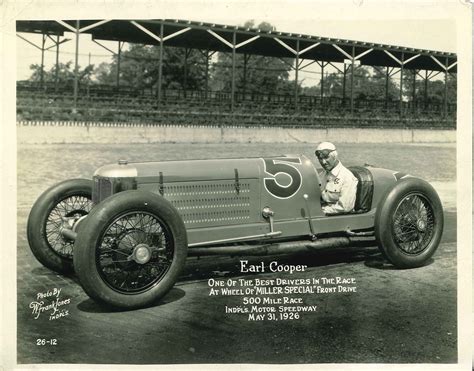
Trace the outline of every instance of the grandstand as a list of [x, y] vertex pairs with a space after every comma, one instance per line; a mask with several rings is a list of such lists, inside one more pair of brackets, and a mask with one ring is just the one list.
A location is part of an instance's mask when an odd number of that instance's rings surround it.
[[[448, 76], [456, 74], [457, 56], [451, 53], [356, 41], [325, 38], [316, 36], [267, 31], [256, 29], [177, 20], [130, 21], [126, 20], [89, 20], [85, 21], [17, 21], [17, 33], [34, 33], [56, 37], [58, 54], [60, 41], [66, 31], [76, 34], [76, 64], [74, 81], [64, 86], [49, 82], [34, 83], [23, 81], [17, 82], [17, 120], [22, 121], [35, 121], [127, 122], [153, 124], [267, 126], [296, 127], [376, 127], [452, 129], [456, 127], [456, 104], [448, 101]], [[116, 40], [119, 44], [125, 42], [160, 46], [160, 55], [156, 89], [144, 90], [133, 87], [92, 84], [79, 84], [77, 73], [78, 42], [80, 34], [91, 34], [93, 40]], [[230, 77], [230, 89], [212, 90], [169, 89], [162, 86], [163, 51], [165, 47], [197, 49], [208, 55], [210, 51], [231, 53]], [[293, 58], [294, 91], [278, 94], [263, 92], [249, 93], [235, 85], [236, 56], [239, 53], [277, 58]], [[302, 60], [311, 63], [325, 63], [344, 71], [344, 90], [347, 76], [348, 92], [344, 91], [342, 96], [303, 95], [298, 87], [298, 74], [302, 69]], [[356, 97], [353, 91], [356, 65], [377, 67], [386, 70], [386, 84], [396, 72], [399, 78], [399, 96], [394, 101], [382, 96], [379, 100]], [[425, 96], [403, 97], [403, 77], [407, 72], [425, 79]], [[442, 101], [429, 100], [426, 90], [427, 80], [440, 73], [444, 75], [444, 95]], [[44, 42], [41, 48], [44, 54]], [[117, 56], [120, 62], [120, 51]]]

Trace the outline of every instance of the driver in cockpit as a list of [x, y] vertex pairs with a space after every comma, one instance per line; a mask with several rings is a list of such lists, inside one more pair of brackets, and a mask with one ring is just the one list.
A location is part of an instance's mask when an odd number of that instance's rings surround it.
[[324, 170], [320, 175], [321, 183], [321, 201], [322, 209], [325, 214], [334, 214], [351, 212], [354, 208], [356, 197], [357, 185], [358, 181], [351, 172], [340, 162], [335, 145], [329, 142], [321, 142], [317, 148], [315, 154]]

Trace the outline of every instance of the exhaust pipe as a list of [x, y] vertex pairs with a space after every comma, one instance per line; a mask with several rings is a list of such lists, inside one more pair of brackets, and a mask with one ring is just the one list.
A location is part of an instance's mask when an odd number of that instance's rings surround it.
[[357, 240], [347, 237], [331, 237], [313, 241], [295, 241], [249, 246], [228, 246], [206, 247], [188, 248], [188, 256], [221, 255], [246, 256], [259, 256], [283, 254], [290, 253], [309, 252], [322, 249], [331, 248], [336, 248], [347, 247]]

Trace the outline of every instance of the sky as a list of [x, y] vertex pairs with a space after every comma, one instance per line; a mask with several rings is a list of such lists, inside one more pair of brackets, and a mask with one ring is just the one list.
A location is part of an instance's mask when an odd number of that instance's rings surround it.
[[[193, 2], [196, 6], [183, 5], [181, 1], [176, 3], [172, 11], [165, 7], [167, 11], [151, 12], [149, 18], [163, 18], [180, 19], [232, 25], [241, 25], [252, 19], [257, 25], [263, 21], [271, 23], [279, 31], [380, 43], [441, 51], [456, 52], [456, 23], [441, 12], [429, 12], [422, 8], [418, 9], [412, 6], [391, 9], [389, 5], [376, 7], [364, 4], [363, 0], [357, 0], [341, 2], [334, 1], [331, 6], [311, 2], [263, 1], [261, 3], [241, 1], [239, 6], [233, 2], [214, 2], [201, 0]], [[17, 37], [16, 41], [17, 63], [17, 80], [27, 79], [31, 75], [30, 64], [41, 62], [41, 51]], [[111, 62], [111, 53], [92, 42], [88, 34], [80, 36], [80, 52], [79, 65], [84, 66], [90, 62], [96, 66], [103, 62]], [[74, 34], [65, 33], [65, 37], [73, 40], [61, 45], [59, 62], [74, 60]], [[308, 87], [319, 82], [319, 67], [314, 65], [305, 73], [301, 73], [300, 77]], [[45, 68], [49, 69], [55, 64], [55, 47], [45, 53]], [[32, 34], [20, 34], [38, 46], [41, 42], [41, 36]], [[102, 44], [113, 50], [117, 50], [117, 43], [104, 41]], [[55, 19], [75, 19], [66, 14], [60, 14]], [[108, 19], [113, 17], [97, 17], [98, 14], [92, 14], [94, 19]], [[132, 20], [135, 14], [127, 12], [127, 14]], [[49, 39], [45, 47], [54, 45]], [[119, 10], [117, 18], [124, 18]], [[197, 6], [202, 3], [213, 7]], [[418, 10], [423, 17], [417, 16]], [[139, 18], [144, 18], [142, 11]], [[338, 18], [333, 17], [337, 14]]]

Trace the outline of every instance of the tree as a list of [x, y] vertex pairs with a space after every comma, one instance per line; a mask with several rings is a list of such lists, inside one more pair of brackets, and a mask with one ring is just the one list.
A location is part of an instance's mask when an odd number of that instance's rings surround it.
[[[57, 76], [59, 85], [64, 87], [65, 86], [72, 87], [74, 82], [74, 70], [72, 66], [72, 61], [65, 63], [58, 63], [58, 69]], [[79, 84], [90, 83], [92, 74], [94, 70], [94, 65], [89, 65], [82, 69], [78, 65], [78, 80]], [[41, 82], [41, 65], [37, 64], [31, 64], [30, 69], [32, 73], [28, 80], [32, 82]], [[46, 83], [54, 83], [56, 80], [56, 64], [48, 70], [44, 68], [43, 75], [43, 81]]]
[[[354, 69], [354, 87], [353, 91], [354, 99], [385, 99], [387, 89], [387, 96], [388, 100], [398, 99], [398, 89], [395, 83], [392, 79], [388, 79], [388, 85], [386, 85], [386, 78], [385, 71], [378, 68], [372, 68], [368, 66], [361, 66]], [[324, 76], [324, 97], [338, 97], [342, 98], [344, 95], [344, 74], [340, 72], [332, 72]], [[307, 87], [303, 88], [303, 94], [310, 95], [320, 95], [321, 89], [321, 80], [315, 87]], [[347, 69], [345, 85], [345, 97], [349, 98], [351, 89], [350, 66], [346, 66]]]
[[[415, 100], [420, 101], [424, 101], [425, 95], [425, 88], [426, 90], [426, 99], [427, 103], [435, 103], [440, 104], [444, 102], [445, 86], [444, 73], [441, 78], [430, 80], [429, 79], [425, 86], [425, 80], [417, 76], [415, 84]], [[455, 104], [457, 99], [457, 80], [456, 75], [448, 74], [448, 82], [447, 97], [448, 103]], [[409, 100], [413, 99], [413, 70], [409, 70], [404, 72], [404, 77], [403, 88], [405, 97]]]
[[387, 72], [386, 68], [364, 66], [360, 68], [366, 71], [363, 77], [357, 77], [360, 87], [359, 87], [357, 96], [360, 97], [364, 97], [370, 99], [389, 100], [397, 100], [399, 97], [399, 88], [398, 88], [394, 77], [387, 77]]
[[[163, 50], [162, 83], [163, 88], [178, 89], [202, 89], [205, 77], [204, 69], [205, 57], [195, 50], [165, 46]], [[131, 44], [128, 50], [123, 51], [121, 55], [120, 66], [120, 84], [136, 88], [140, 90], [144, 89], [155, 88], [158, 81], [159, 69], [159, 46], [151, 46], [147, 45]], [[113, 58], [113, 62], [107, 65], [103, 63], [99, 66], [100, 70], [95, 75], [97, 82], [105, 84], [116, 83], [116, 77], [118, 65], [118, 58], [115, 54]]]
[[112, 85], [116, 84], [116, 64], [112, 64], [107, 62], [101, 62], [95, 69], [93, 73], [93, 76], [94, 82], [108, 85]]
[[[288, 81], [293, 59], [291, 58], [280, 59], [255, 55], [247, 55], [238, 53], [235, 59], [235, 83], [238, 91], [250, 93], [287, 93], [295, 87]], [[219, 52], [217, 56], [217, 60], [213, 65], [211, 71], [212, 75], [211, 90], [216, 90], [231, 91], [232, 54]], [[265, 21], [258, 25], [258, 28], [264, 31], [275, 31], [275, 27]], [[245, 23], [243, 27], [250, 28], [254, 28], [254, 21], [250, 20]]]

